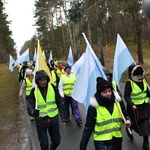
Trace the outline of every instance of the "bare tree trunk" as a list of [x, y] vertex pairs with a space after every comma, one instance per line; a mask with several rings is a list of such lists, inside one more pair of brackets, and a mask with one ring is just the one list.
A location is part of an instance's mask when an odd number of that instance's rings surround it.
[[54, 41], [54, 34], [53, 23], [53, 19], [52, 6], [51, 7], [52, 3], [50, 5], [50, 1], [48, 1], [49, 10], [48, 8], [49, 12], [49, 27], [52, 34], [52, 41]]
[[67, 4], [65, 0], [65, 5], [63, 5], [63, 9], [65, 17], [66, 22], [67, 24], [68, 30], [70, 37], [71, 45], [73, 53], [74, 53], [75, 49], [73, 40], [73, 36], [71, 30], [70, 23], [68, 21], [66, 16], [67, 16], [65, 9], [66, 11], [67, 9], [66, 10], [67, 6], [66, 7]]

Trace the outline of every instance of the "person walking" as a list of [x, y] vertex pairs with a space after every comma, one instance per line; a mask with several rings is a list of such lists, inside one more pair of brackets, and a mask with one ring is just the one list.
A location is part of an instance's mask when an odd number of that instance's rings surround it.
[[113, 79], [113, 75], [107, 68], [103, 68], [103, 70], [106, 76], [108, 81], [112, 84], [113, 89], [118, 92], [118, 93], [122, 98], [122, 94], [119, 89], [116, 83]]
[[[150, 134], [150, 121], [149, 123], [150, 115], [150, 106], [149, 102], [150, 92], [149, 86], [145, 78], [145, 72], [142, 66], [140, 65], [133, 65], [129, 67], [128, 72], [128, 80], [125, 85], [124, 98], [127, 104], [127, 110], [130, 117], [132, 121], [132, 124], [131, 129], [132, 129], [140, 135], [138, 136], [143, 136], [143, 144], [142, 148], [145, 150], [149, 150], [149, 144], [148, 137]], [[133, 136], [131, 136], [127, 133], [128, 134], [130, 139], [133, 140]]]
[[61, 76], [64, 72], [64, 66], [63, 66], [61, 61], [59, 61], [57, 66], [54, 70], [54, 73], [55, 71], [59, 78], [61, 77]]
[[[32, 70], [31, 69], [27, 69], [26, 72], [26, 77], [23, 81], [19, 92], [19, 99], [21, 99], [24, 93], [25, 90], [25, 96], [27, 102], [29, 100], [29, 96], [32, 89], [32, 85], [33, 77], [34, 75]], [[34, 119], [34, 117], [31, 116], [30, 119], [32, 122]]]
[[70, 110], [69, 106], [71, 106], [72, 110], [73, 115], [74, 113], [75, 121], [76, 121], [78, 126], [79, 126], [83, 123], [82, 122], [80, 111], [78, 106], [78, 102], [71, 97], [72, 92], [74, 85], [76, 81], [76, 77], [74, 73], [71, 72], [71, 66], [70, 68], [69, 64], [66, 64], [64, 69], [65, 73], [61, 75], [58, 88], [59, 90], [59, 92], [61, 96], [64, 100], [64, 102], [66, 110], [68, 121], [70, 121]]
[[113, 92], [113, 88], [111, 84], [106, 80], [100, 77], [97, 78], [96, 92], [93, 97], [90, 98], [90, 104], [88, 108], [87, 114], [86, 121], [80, 144], [80, 150], [85, 150], [87, 149], [87, 145], [91, 135], [93, 132], [93, 138], [94, 142], [95, 150], [105, 150], [103, 149], [112, 150], [121, 150], [122, 148], [122, 133], [121, 128], [123, 120], [122, 117], [122, 113], [123, 113], [126, 119], [124, 123], [127, 127], [131, 127], [131, 122], [129, 116], [128, 116], [126, 111], [122, 105], [117, 101]]
[[[51, 142], [50, 146], [50, 150], [55, 150], [58, 146], [60, 144], [61, 138], [59, 128], [59, 111], [62, 120], [62, 124], [65, 125], [67, 120], [66, 117], [65, 109], [59, 94], [54, 85], [49, 82], [51, 80], [50, 79], [47, 73], [43, 70], [40, 70], [36, 72], [35, 77], [35, 83], [38, 85], [31, 89], [31, 91], [27, 107], [28, 113], [30, 115], [34, 117], [35, 117], [35, 121], [38, 135], [38, 137], [40, 144], [41, 150], [49, 150], [49, 138], [50, 135]], [[49, 133], [49, 137], [48, 134], [48, 132]]]

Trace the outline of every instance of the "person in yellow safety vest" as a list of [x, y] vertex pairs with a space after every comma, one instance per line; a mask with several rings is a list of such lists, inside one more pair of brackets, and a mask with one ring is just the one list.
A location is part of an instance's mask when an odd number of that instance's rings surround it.
[[90, 98], [90, 104], [88, 108], [86, 119], [86, 121], [80, 144], [80, 150], [85, 150], [87, 149], [87, 145], [91, 135], [93, 133], [94, 144], [95, 146], [95, 150], [102, 150], [106, 149], [111, 150], [121, 150], [122, 148], [122, 132], [121, 128], [123, 120], [120, 111], [121, 109], [126, 119], [127, 120], [123, 123], [128, 127], [132, 126], [131, 125], [131, 122], [129, 117], [125, 109], [119, 102], [120, 101], [115, 100], [116, 98], [113, 92], [113, 88], [111, 84], [106, 80], [100, 77], [97, 78], [96, 92], [93, 97]]
[[[26, 101], [30, 100], [29, 99], [29, 97], [32, 87], [32, 83], [34, 74], [31, 69], [27, 69], [26, 72], [26, 77], [23, 81], [20, 89], [19, 95], [19, 99], [21, 99], [24, 93], [25, 90]], [[34, 119], [35, 118], [31, 116], [30, 120], [33, 121]]]
[[104, 66], [103, 70], [106, 76], [108, 81], [112, 84], [114, 90], [118, 92], [118, 93], [122, 98], [122, 94], [119, 89], [116, 83], [113, 79], [113, 74], [105, 67]]
[[56, 59], [54, 59], [54, 68], [56, 68], [58, 64], [58, 60]]
[[61, 75], [59, 84], [58, 86], [59, 92], [61, 96], [64, 100], [64, 102], [66, 110], [68, 121], [70, 121], [70, 109], [69, 107], [70, 105], [74, 114], [75, 120], [76, 121], [78, 126], [79, 126], [83, 123], [82, 122], [80, 111], [78, 106], [78, 102], [71, 97], [72, 92], [74, 85], [76, 81], [76, 77], [74, 73], [71, 72], [71, 68], [68, 63], [67, 65], [66, 63], [65, 68], [65, 73]]
[[[59, 111], [62, 120], [62, 124], [65, 125], [67, 121], [65, 109], [63, 103], [59, 94], [54, 85], [49, 82], [51, 80], [50, 79], [47, 73], [43, 70], [40, 70], [36, 72], [35, 77], [35, 83], [38, 85], [31, 89], [31, 91], [27, 107], [28, 113], [31, 116], [35, 117], [36, 129], [37, 129], [38, 137], [40, 144], [41, 150], [55, 150], [58, 146], [60, 143], [61, 138], [59, 128]], [[51, 138], [51, 143], [49, 148], [49, 138], [50, 140]]]
[[[128, 70], [128, 79], [125, 85], [124, 98], [127, 104], [127, 110], [131, 119], [133, 123], [132, 124], [131, 129], [135, 130], [139, 135], [139, 136], [143, 136], [143, 144], [142, 148], [146, 150], [149, 150], [149, 144], [148, 137], [150, 134], [150, 120], [149, 122], [150, 116], [150, 106], [149, 102], [150, 92], [149, 86], [145, 78], [145, 72], [142, 66], [140, 65], [131, 65]], [[132, 139], [130, 140], [133, 140], [133, 136]]]
[[50, 62], [50, 65], [47, 64], [49, 68], [53, 81], [53, 85], [57, 88], [58, 88], [59, 78], [56, 72], [55, 73], [54, 62], [52, 59]]
[[62, 76], [60, 75], [64, 73], [64, 68], [62, 64], [62, 62], [58, 62], [57, 69], [56, 67], [55, 71], [59, 78]]

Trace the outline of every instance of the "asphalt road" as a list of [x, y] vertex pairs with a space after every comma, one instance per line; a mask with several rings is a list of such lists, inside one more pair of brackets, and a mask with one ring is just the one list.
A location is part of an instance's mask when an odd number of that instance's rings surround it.
[[[62, 126], [60, 123], [61, 140], [61, 144], [59, 146], [57, 150], [79, 150], [79, 145], [82, 135], [84, 127], [84, 125], [86, 117], [84, 106], [81, 104], [79, 104], [79, 107], [82, 115], [83, 125], [82, 127], [77, 126], [74, 120], [74, 116], [72, 114], [71, 118], [71, 122], [69, 123], [65, 126]], [[125, 131], [125, 127], [124, 126], [122, 127], [123, 133], [123, 143], [122, 150], [142, 150], [142, 144], [143, 140], [142, 137], [140, 137], [133, 131], [134, 140], [132, 141], [129, 140], [127, 136]], [[39, 143], [38, 141], [36, 129], [34, 121], [30, 121], [29, 119], [30, 119], [28, 115], [27, 114], [27, 119], [29, 131], [29, 138], [31, 141], [31, 150], [40, 150]], [[94, 150], [93, 140], [92, 137], [91, 137], [87, 147], [87, 150]], [[121, 83], [121, 88], [123, 92], [124, 89], [124, 84]]]

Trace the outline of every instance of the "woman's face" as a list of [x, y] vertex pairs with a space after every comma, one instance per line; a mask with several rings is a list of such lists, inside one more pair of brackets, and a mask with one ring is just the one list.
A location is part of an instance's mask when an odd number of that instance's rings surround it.
[[71, 69], [69, 68], [68, 68], [64, 71], [68, 74], [72, 73], [71, 72]]
[[40, 78], [38, 81], [40, 87], [46, 87], [47, 84], [47, 80], [49, 79], [45, 78]]
[[100, 94], [102, 97], [111, 98], [112, 93], [112, 89], [109, 87], [108, 87], [104, 89]]

